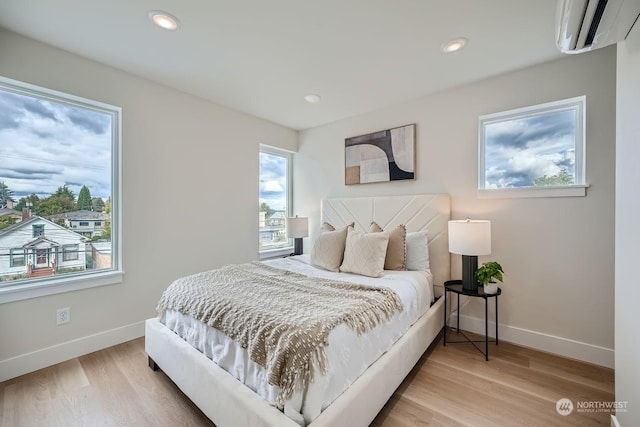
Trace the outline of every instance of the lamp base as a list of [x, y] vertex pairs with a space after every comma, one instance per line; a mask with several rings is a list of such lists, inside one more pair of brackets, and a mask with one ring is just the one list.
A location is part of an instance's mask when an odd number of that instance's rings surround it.
[[301, 238], [294, 238], [294, 251], [292, 255], [301, 255], [303, 252], [303, 239]]
[[478, 287], [478, 283], [475, 278], [475, 272], [478, 267], [478, 257], [474, 256], [462, 255], [462, 280], [463, 290], [467, 291], [476, 292]]

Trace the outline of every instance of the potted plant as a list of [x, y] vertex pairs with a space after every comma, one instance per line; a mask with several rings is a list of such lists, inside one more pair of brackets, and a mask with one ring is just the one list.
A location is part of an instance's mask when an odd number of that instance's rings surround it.
[[496, 294], [498, 288], [495, 280], [502, 282], [504, 272], [501, 265], [494, 261], [484, 263], [476, 270], [475, 275], [476, 280], [483, 285], [484, 292], [488, 294]]

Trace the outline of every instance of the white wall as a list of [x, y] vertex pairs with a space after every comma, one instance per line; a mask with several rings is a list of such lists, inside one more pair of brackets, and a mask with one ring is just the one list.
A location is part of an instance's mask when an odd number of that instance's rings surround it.
[[[310, 229], [319, 227], [319, 206], [321, 198], [447, 192], [452, 196], [452, 216], [456, 219], [467, 217], [493, 220], [493, 254], [479, 261], [498, 260], [507, 271], [500, 303], [501, 338], [515, 342], [608, 366], [613, 366], [614, 228], [615, 93], [615, 47], [566, 58], [418, 99], [411, 102], [301, 132], [298, 152], [295, 156], [294, 191], [296, 213], [310, 216]], [[587, 180], [591, 185], [587, 197], [483, 200], [477, 198], [477, 138], [478, 116], [576, 96], [587, 95]], [[417, 123], [417, 177], [416, 181], [344, 186], [344, 138], [410, 123]], [[479, 329], [484, 315], [477, 301], [471, 301], [467, 329]], [[454, 256], [452, 266], [452, 277], [460, 277], [460, 256]], [[309, 238], [304, 247], [308, 250], [313, 246]]]
[[[258, 259], [258, 162], [259, 142], [292, 150], [297, 149], [297, 133], [292, 130], [243, 114], [5, 31], [0, 30], [0, 75], [122, 107], [123, 115], [122, 154], [123, 160], [122, 202], [123, 249], [125, 274], [123, 283], [0, 305], [0, 380], [80, 354], [143, 335], [142, 321], [155, 315], [155, 307], [162, 291], [177, 277], [229, 263]], [[55, 327], [55, 310], [62, 307], [71, 307], [71, 324]]]
[[638, 220], [640, 209], [640, 169], [637, 164], [640, 159], [640, 71], [640, 28], [636, 25], [626, 41], [618, 44], [617, 53], [617, 126], [616, 145], [616, 253], [615, 272], [616, 276], [615, 293], [615, 375], [616, 401], [628, 402], [627, 412], [619, 412], [616, 416], [621, 426], [628, 427], [640, 425], [640, 345], [638, 327], [638, 302], [640, 302], [640, 282], [638, 272], [638, 242], [640, 238], [640, 224]]

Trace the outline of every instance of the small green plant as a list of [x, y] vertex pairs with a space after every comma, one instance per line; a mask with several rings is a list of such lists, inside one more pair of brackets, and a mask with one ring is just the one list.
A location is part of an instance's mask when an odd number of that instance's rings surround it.
[[501, 282], [503, 281], [503, 276], [504, 272], [501, 265], [496, 262], [492, 261], [483, 263], [481, 267], [476, 270], [475, 275], [476, 280], [484, 286], [494, 280]]

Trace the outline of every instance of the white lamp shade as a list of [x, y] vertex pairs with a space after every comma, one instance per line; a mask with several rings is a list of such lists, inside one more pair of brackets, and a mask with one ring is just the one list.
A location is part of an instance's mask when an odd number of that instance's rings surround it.
[[491, 222], [487, 220], [459, 220], [448, 222], [449, 248], [449, 253], [472, 256], [487, 255], [491, 253]]
[[308, 237], [309, 233], [308, 228], [308, 217], [299, 217], [286, 217], [286, 234], [287, 238], [299, 238]]

